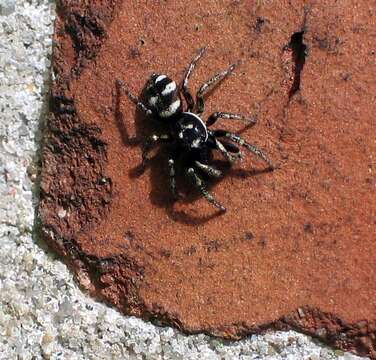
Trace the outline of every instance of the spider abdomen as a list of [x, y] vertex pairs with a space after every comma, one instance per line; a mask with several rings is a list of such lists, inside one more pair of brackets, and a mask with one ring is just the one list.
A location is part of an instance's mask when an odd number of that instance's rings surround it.
[[147, 102], [149, 106], [159, 118], [165, 119], [173, 116], [177, 113], [181, 111], [182, 106], [177, 86], [175, 82], [165, 75], [161, 74], [153, 74], [149, 80], [147, 85], [145, 94]]

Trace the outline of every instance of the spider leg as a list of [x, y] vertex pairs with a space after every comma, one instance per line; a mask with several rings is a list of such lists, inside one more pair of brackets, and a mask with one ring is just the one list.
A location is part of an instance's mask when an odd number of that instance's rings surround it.
[[209, 165], [204, 164], [198, 161], [195, 161], [195, 166], [207, 174], [207, 175], [218, 178], [222, 176], [222, 172], [219, 170]]
[[191, 62], [188, 67], [183, 81], [182, 90], [183, 95], [186, 101], [188, 106], [187, 111], [189, 112], [193, 110], [194, 106], [194, 101], [192, 96], [188, 87], [189, 79], [192, 74], [195, 67], [200, 58], [202, 57], [207, 48], [208, 47], [204, 47], [200, 49], [199, 50], [197, 54]]
[[138, 99], [128, 88], [125, 83], [121, 80], [116, 80], [116, 86], [124, 91], [130, 100], [141, 110], [147, 115], [151, 115], [152, 114], [152, 110], [151, 110]]
[[232, 73], [236, 66], [236, 64], [232, 64], [228, 69], [223, 71], [216, 74], [202, 85], [201, 86], [196, 95], [197, 109], [197, 114], [199, 115], [203, 113], [204, 109], [204, 96], [230, 74]]
[[145, 167], [149, 159], [148, 156], [149, 153], [156, 144], [160, 142], [167, 142], [171, 141], [171, 137], [167, 134], [158, 135], [154, 134], [153, 134], [144, 142], [142, 152], [142, 166]]
[[234, 142], [244, 147], [251, 152], [262, 159], [268, 164], [271, 169], [274, 169], [275, 167], [272, 162], [264, 152], [256, 146], [249, 143], [236, 134], [222, 130], [216, 130], [212, 132], [215, 137], [226, 137]]
[[230, 120], [242, 120], [247, 122], [251, 124], [256, 124], [256, 118], [252, 116], [253, 117], [249, 117], [244, 115], [231, 113], [223, 112], [213, 112], [215, 113], [211, 114], [206, 122], [206, 126], [210, 126], [214, 124], [219, 118]]
[[201, 178], [196, 174], [194, 169], [192, 168], [188, 168], [187, 173], [192, 179], [194, 183], [195, 186], [200, 190], [201, 194], [205, 197], [207, 201], [217, 208], [222, 212], [226, 212], [226, 208], [214, 199], [214, 198], [206, 189]]
[[175, 176], [176, 175], [175, 164], [174, 159], [170, 158], [168, 161], [169, 170], [170, 184], [170, 189], [174, 199], [177, 199], [176, 185], [176, 181]]
[[222, 140], [221, 142], [227, 151], [233, 153], [239, 153], [240, 151], [239, 147], [236, 145], [232, 143], [225, 141]]
[[239, 159], [243, 158], [242, 157], [242, 153], [240, 151], [234, 154], [231, 154], [226, 148], [219, 140], [215, 138], [215, 142], [216, 150], [217, 148], [230, 163], [233, 163]]

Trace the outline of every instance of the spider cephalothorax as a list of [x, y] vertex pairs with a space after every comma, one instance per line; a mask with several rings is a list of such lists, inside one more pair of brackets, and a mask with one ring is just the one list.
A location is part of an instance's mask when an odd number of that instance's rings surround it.
[[[201, 193], [209, 202], [222, 211], [226, 211], [225, 207], [218, 203], [211, 194], [207, 191], [202, 178], [203, 174], [213, 177], [218, 177], [222, 175], [221, 171], [210, 165], [213, 150], [218, 150], [231, 164], [243, 156], [237, 145], [242, 146], [265, 161], [272, 170], [273, 165], [267, 156], [259, 149], [246, 141], [236, 134], [223, 130], [208, 130], [218, 119], [241, 120], [254, 124], [256, 119], [238, 114], [223, 112], [215, 112], [204, 122], [201, 116], [204, 110], [204, 96], [230, 74], [231, 74], [235, 67], [234, 63], [226, 70], [216, 74], [201, 86], [196, 95], [195, 102], [188, 88], [189, 79], [198, 61], [207, 48], [201, 48], [187, 69], [181, 88], [177, 87], [176, 83], [164, 74], [153, 74], [148, 81], [145, 90], [145, 102], [141, 102], [137, 97], [132, 94], [122, 81], [116, 81], [125, 91], [130, 99], [144, 112], [156, 120], [165, 124], [167, 130], [162, 134], [154, 134], [149, 137], [144, 144], [142, 157], [144, 166], [148, 159], [148, 154], [154, 145], [158, 143], [169, 143], [171, 150], [168, 162], [170, 177], [170, 186], [172, 193], [176, 198], [175, 166], [179, 163]], [[186, 110], [184, 110], [181, 95], [185, 98]]]

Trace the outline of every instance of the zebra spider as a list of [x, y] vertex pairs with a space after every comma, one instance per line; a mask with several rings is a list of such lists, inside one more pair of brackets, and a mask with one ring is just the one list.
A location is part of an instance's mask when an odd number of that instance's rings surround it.
[[[195, 102], [188, 87], [189, 80], [197, 63], [204, 53], [207, 47], [200, 49], [187, 68], [182, 85], [179, 89], [175, 82], [165, 75], [161, 74], [152, 74], [145, 87], [145, 103], [136, 97], [121, 80], [117, 80], [117, 85], [122, 88], [133, 103], [147, 115], [166, 125], [166, 131], [162, 134], [153, 134], [145, 141], [142, 154], [143, 166], [147, 164], [149, 151], [158, 143], [167, 143], [171, 145], [171, 151], [168, 161], [170, 180], [170, 189], [175, 199], [177, 197], [175, 176], [176, 172], [176, 162], [180, 163], [185, 173], [209, 203], [223, 212], [227, 209], [217, 201], [206, 189], [202, 175], [218, 178], [222, 175], [221, 171], [210, 165], [213, 150], [218, 150], [228, 162], [232, 163], [241, 158], [242, 154], [235, 143], [245, 148], [266, 162], [270, 170], [274, 168], [272, 163], [262, 150], [247, 142], [236, 134], [221, 129], [215, 130], [208, 129], [220, 118], [230, 120], [242, 120], [252, 124], [256, 122], [254, 118], [227, 112], [213, 112], [204, 123], [201, 116], [204, 111], [204, 98], [211, 90], [232, 73], [236, 65], [232, 64], [228, 69], [216, 74], [201, 86], [197, 93]], [[183, 95], [186, 105], [186, 110], [184, 111], [181, 95]]]

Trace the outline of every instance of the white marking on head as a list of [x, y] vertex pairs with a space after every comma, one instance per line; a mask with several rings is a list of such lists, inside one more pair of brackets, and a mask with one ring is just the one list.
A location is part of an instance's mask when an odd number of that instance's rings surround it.
[[154, 97], [150, 97], [148, 101], [148, 102], [151, 106], [155, 106], [158, 100], [158, 97], [156, 96], [152, 96]]
[[198, 148], [201, 142], [201, 140], [202, 139], [198, 138], [194, 140], [193, 139], [191, 146], [192, 147], [194, 148]]
[[158, 82], [163, 80], [164, 79], [168, 77], [165, 75], [160, 75], [155, 79], [155, 83], [159, 83]]
[[176, 90], [176, 85], [175, 81], [173, 81], [169, 83], [165, 86], [165, 88], [162, 92], [161, 94], [163, 95], [167, 95]]
[[180, 139], [183, 139], [184, 135], [183, 131], [179, 132], [179, 135], [178, 135]]
[[178, 99], [172, 103], [168, 108], [168, 109], [161, 111], [159, 114], [160, 117], [165, 118], [170, 116], [174, 114], [179, 109], [180, 105], [181, 104], [180, 99]]

